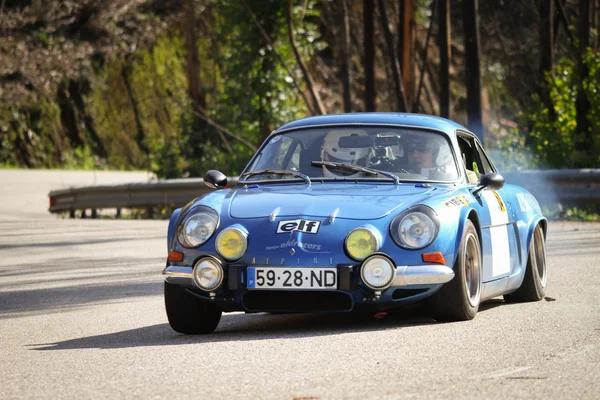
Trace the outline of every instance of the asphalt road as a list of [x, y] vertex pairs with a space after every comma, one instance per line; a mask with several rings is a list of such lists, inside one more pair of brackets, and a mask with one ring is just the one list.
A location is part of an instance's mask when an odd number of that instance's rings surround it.
[[274, 398], [281, 399], [304, 398], [513, 398], [597, 399], [600, 388], [600, 223], [550, 223], [548, 239], [549, 286], [545, 302], [505, 305], [500, 298], [484, 304], [473, 322], [436, 323], [418, 309], [406, 310], [383, 319], [358, 320], [351, 315], [302, 315], [225, 314], [215, 334], [204, 336], [182, 336], [169, 329], [162, 301], [162, 270], [166, 256], [166, 221], [62, 220], [47, 214], [44, 206], [21, 209], [19, 205], [46, 194], [35, 171], [12, 184], [0, 170], [0, 398], [24, 398]]

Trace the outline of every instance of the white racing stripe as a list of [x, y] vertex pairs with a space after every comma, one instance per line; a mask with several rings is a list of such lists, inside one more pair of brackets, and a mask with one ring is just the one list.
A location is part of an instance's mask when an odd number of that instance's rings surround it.
[[489, 210], [491, 218], [491, 222], [490, 235], [492, 244], [491, 248], [492, 256], [492, 277], [497, 278], [510, 274], [510, 253], [508, 237], [508, 216], [505, 205], [499, 194], [491, 190], [483, 190], [482, 193]]

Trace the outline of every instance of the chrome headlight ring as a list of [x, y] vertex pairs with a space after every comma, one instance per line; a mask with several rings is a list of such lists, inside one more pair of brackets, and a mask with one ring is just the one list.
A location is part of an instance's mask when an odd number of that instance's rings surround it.
[[178, 241], [183, 247], [190, 248], [194, 248], [200, 246], [210, 239], [217, 229], [219, 224], [219, 216], [217, 212], [211, 208], [204, 206], [197, 206], [190, 209], [180, 221], [177, 230], [177, 235]]
[[390, 234], [395, 243], [401, 247], [410, 250], [417, 250], [422, 249], [428, 246], [436, 239], [439, 232], [439, 220], [434, 210], [427, 206], [420, 205], [412, 207], [395, 217], [390, 225]]

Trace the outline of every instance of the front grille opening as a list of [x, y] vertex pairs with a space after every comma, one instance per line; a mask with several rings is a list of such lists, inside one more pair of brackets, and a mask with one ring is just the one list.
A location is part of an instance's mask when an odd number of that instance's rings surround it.
[[392, 299], [395, 300], [402, 299], [410, 297], [426, 292], [428, 289], [397, 289], [393, 292], [392, 297]]
[[350, 311], [353, 307], [353, 299], [348, 293], [329, 291], [250, 291], [245, 293], [242, 300], [244, 308], [248, 311], [263, 311], [267, 312], [280, 311], [304, 312], [327, 311]]

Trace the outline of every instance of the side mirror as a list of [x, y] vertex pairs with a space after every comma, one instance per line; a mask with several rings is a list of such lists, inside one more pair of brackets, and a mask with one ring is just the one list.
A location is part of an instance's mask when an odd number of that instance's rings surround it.
[[505, 182], [504, 178], [500, 174], [491, 172], [486, 174], [480, 178], [479, 185], [480, 185], [472, 194], [476, 195], [482, 190], [486, 188], [490, 188], [495, 190], [499, 190], [504, 186]]
[[224, 174], [219, 171], [215, 170], [209, 170], [204, 176], [203, 180], [205, 184], [211, 188], [215, 189], [219, 189], [223, 188], [227, 186], [227, 178]]

